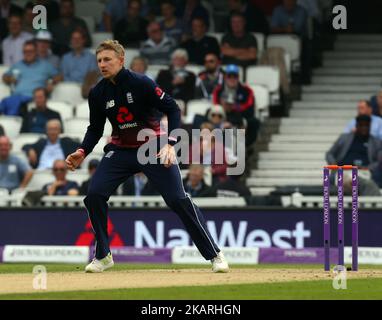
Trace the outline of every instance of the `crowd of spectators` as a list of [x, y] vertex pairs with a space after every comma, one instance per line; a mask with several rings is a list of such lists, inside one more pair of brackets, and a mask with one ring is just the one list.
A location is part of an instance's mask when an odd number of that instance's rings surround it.
[[[224, 33], [221, 40], [209, 34], [212, 16], [200, 0], [145, 0], [109, 0], [105, 4], [102, 20], [97, 22], [96, 31], [108, 32], [125, 47], [139, 49], [139, 55], [132, 60], [130, 67], [134, 72], [145, 74], [150, 64], [168, 66], [160, 71], [155, 79], [159, 86], [175, 98], [187, 102], [194, 99], [206, 99], [213, 105], [203, 117], [195, 117], [191, 128], [205, 129], [211, 132], [215, 129], [240, 128], [246, 129], [246, 146], [254, 146], [261, 121], [255, 118], [256, 97], [252, 89], [239, 79], [240, 68], [258, 64], [260, 57], [257, 40], [253, 33], [258, 32], [267, 35], [271, 33], [286, 33], [299, 35], [303, 43], [307, 43], [307, 19], [313, 11], [298, 4], [305, 1], [287, 0], [273, 1], [272, 11], [266, 10], [255, 1], [229, 0], [226, 19], [219, 31]], [[49, 108], [49, 96], [59, 82], [76, 82], [82, 85], [82, 97], [87, 98], [89, 91], [100, 78], [94, 53], [90, 49], [92, 45], [91, 33], [85, 20], [76, 15], [76, 3], [72, 0], [40, 0], [30, 1], [22, 9], [7, 0], [1, 0], [0, 35], [2, 43], [1, 63], [9, 68], [4, 74], [2, 80], [11, 90], [11, 95], [0, 100], [0, 114], [23, 116], [22, 133], [46, 133], [46, 137], [23, 147], [29, 162], [21, 172], [26, 172], [28, 167], [52, 170], [57, 179], [55, 187], [50, 186], [45, 189], [50, 195], [60, 190], [66, 174], [61, 169], [63, 159], [78, 145], [78, 141], [59, 136], [64, 132], [63, 122], [59, 113]], [[48, 12], [48, 30], [34, 30], [32, 26], [33, 14], [32, 9], [35, 4], [44, 4]], [[200, 179], [201, 167], [192, 167], [184, 185], [193, 193], [201, 193], [206, 187]], [[231, 188], [241, 181], [225, 176], [227, 162], [223, 169], [212, 164], [212, 188], [221, 183], [228, 183]], [[141, 176], [134, 176], [123, 189], [122, 194], [147, 194], [147, 190], [138, 188], [145, 183]], [[310, 64], [308, 46], [303, 45], [303, 74], [309, 76]], [[197, 74], [189, 70], [188, 65], [204, 66], [204, 70]], [[213, 136], [212, 143], [214, 148], [227, 148], [217, 142]], [[382, 111], [380, 99], [373, 110]], [[230, 150], [225, 150], [225, 157], [231, 157]], [[204, 155], [203, 163], [207, 164], [208, 156]], [[29, 108], [32, 101], [35, 108]], [[82, 188], [71, 186], [78, 191]], [[234, 194], [226, 191], [225, 195]]]

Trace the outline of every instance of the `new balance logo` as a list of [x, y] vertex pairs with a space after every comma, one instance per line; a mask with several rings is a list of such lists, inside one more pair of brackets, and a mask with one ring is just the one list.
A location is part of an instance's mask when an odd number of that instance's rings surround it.
[[109, 151], [105, 156], [105, 158], [111, 158], [111, 157], [114, 153], [114, 151]]
[[115, 106], [115, 104], [114, 100], [110, 100], [112, 101], [108, 101], [106, 104], [106, 109], [107, 109], [111, 108]]
[[130, 105], [131, 104], [134, 102], [133, 99], [131, 92], [129, 92], [126, 94], [127, 100], [127, 101]]

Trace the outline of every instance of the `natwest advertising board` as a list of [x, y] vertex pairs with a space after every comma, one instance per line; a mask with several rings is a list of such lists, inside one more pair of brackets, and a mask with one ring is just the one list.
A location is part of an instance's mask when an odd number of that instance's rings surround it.
[[[213, 209], [203, 209], [209, 231], [221, 247], [273, 247], [287, 249], [296, 248], [321, 247], [323, 242], [322, 210], [316, 209], [309, 210], [291, 209], [252, 209], [248, 208], [243, 210]], [[0, 210], [0, 245], [14, 244], [33, 245], [92, 245], [94, 241], [91, 227], [85, 210], [61, 209], [49, 210], [45, 209], [33, 210], [15, 210]], [[116, 209], [110, 210], [109, 221], [109, 230], [111, 245], [116, 246], [125, 246], [159, 248], [168, 248], [191, 245], [191, 241], [181, 222], [174, 212], [164, 209], [129, 209], [123, 210]], [[360, 210], [359, 240], [360, 246], [371, 247], [382, 247], [382, 213], [375, 210]], [[350, 245], [351, 234], [350, 229], [350, 213], [346, 211], [345, 220], [345, 245]], [[336, 216], [333, 209], [332, 218], [332, 243], [336, 244]]]

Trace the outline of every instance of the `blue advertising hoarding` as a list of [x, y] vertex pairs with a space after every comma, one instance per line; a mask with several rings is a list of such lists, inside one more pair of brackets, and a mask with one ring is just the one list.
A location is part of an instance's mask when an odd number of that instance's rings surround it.
[[[318, 209], [228, 209], [214, 209], [203, 209], [209, 231], [220, 246], [243, 247], [275, 247], [287, 249], [294, 248], [321, 247], [323, 242], [323, 234], [322, 211]], [[37, 245], [92, 245], [94, 240], [91, 227], [85, 210], [79, 209], [22, 209], [0, 210], [0, 246], [10, 244]], [[109, 217], [109, 231], [111, 244], [115, 246], [128, 246], [158, 248], [169, 248], [179, 245], [190, 245], [191, 241], [181, 222], [176, 214], [166, 209], [111, 209]], [[359, 237], [359, 245], [367, 247], [382, 247], [382, 212], [371, 210], [361, 210], [360, 214]], [[345, 218], [345, 244], [350, 245], [351, 236], [350, 223], [350, 212], [346, 211]], [[332, 231], [332, 245], [336, 245], [336, 215], [333, 210], [331, 217]]]

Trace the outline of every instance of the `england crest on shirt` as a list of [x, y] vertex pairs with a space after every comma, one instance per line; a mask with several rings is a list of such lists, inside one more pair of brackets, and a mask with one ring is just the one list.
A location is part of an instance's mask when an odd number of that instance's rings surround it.
[[133, 99], [132, 94], [133, 93], [129, 92], [126, 94], [127, 102], [130, 104], [134, 103]]

